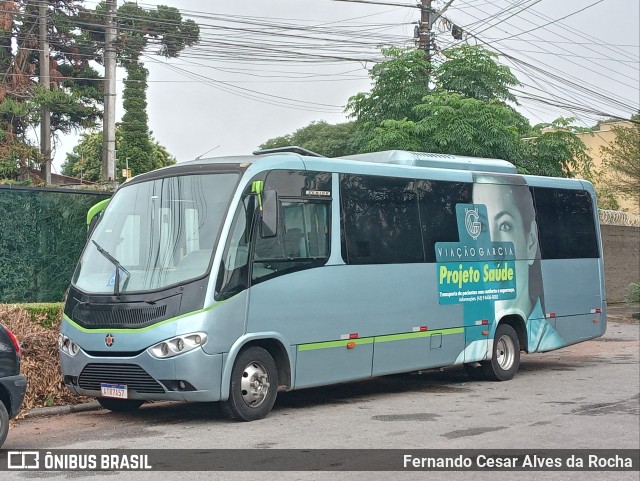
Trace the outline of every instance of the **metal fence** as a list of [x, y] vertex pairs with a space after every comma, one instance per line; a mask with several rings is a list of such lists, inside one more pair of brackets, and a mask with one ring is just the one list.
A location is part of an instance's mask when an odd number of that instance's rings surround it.
[[83, 190], [51, 189], [0, 185], [0, 303], [39, 302], [52, 302], [61, 301], [68, 286], [76, 264], [86, 240], [86, 215], [89, 208], [96, 203], [109, 197], [111, 193]]
[[601, 224], [613, 225], [632, 226], [640, 226], [640, 215], [627, 212], [620, 211], [599, 209], [599, 216]]

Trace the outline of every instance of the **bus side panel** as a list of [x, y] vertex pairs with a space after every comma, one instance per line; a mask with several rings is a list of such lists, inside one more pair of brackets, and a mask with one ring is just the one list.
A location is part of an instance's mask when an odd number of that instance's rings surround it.
[[[310, 387], [366, 378], [371, 377], [371, 363], [373, 355], [373, 342], [361, 343], [346, 340], [340, 342], [338, 346], [330, 347], [325, 347], [309, 345], [298, 347], [296, 366], [296, 388]], [[347, 345], [353, 342], [353, 348]]]
[[605, 313], [595, 313], [596, 309], [600, 309], [602, 305], [602, 297], [600, 289], [600, 278], [599, 274], [600, 258], [592, 259], [576, 259], [546, 260], [542, 262], [542, 268], [545, 298], [545, 310], [548, 318], [553, 312], [556, 322], [555, 326], [558, 333], [568, 345], [603, 335], [606, 328]]
[[[227, 353], [238, 338], [240, 338], [245, 332], [246, 310], [250, 291], [246, 290], [226, 300], [215, 304], [213, 308], [209, 310], [205, 313], [207, 317], [206, 330], [209, 337], [203, 348], [207, 353], [212, 354]], [[187, 326], [191, 321], [187, 318], [183, 321]], [[191, 332], [185, 328], [184, 332]]]
[[437, 270], [435, 264], [387, 264], [383, 265], [342, 265], [328, 266], [287, 274], [258, 284], [251, 287], [247, 332], [279, 331], [294, 344], [301, 344], [335, 340], [340, 340], [344, 334], [358, 334], [358, 338], [414, 332], [414, 327], [427, 326], [430, 331], [464, 326], [462, 304], [439, 305], [437, 294]]
[[[298, 366], [296, 370], [296, 386], [335, 382], [370, 376], [375, 365], [373, 374], [406, 371], [433, 366], [452, 364], [464, 348], [463, 310], [461, 305], [439, 305], [437, 295], [437, 274], [435, 264], [389, 264], [385, 265], [341, 265], [327, 266], [284, 275], [252, 286], [247, 332], [278, 331], [298, 348]], [[440, 348], [432, 349], [430, 340], [423, 340], [414, 335], [421, 326], [431, 331], [451, 330], [443, 335]], [[312, 344], [341, 341], [351, 336], [357, 342], [353, 352], [347, 352], [345, 345], [323, 349]], [[401, 339], [379, 343], [370, 353], [361, 344], [365, 339], [378, 344], [379, 337], [400, 335]], [[329, 371], [329, 366], [333, 372], [320, 375], [318, 371]], [[336, 357], [332, 357], [338, 352], [343, 353]], [[455, 327], [459, 333], [452, 333]]]
[[465, 338], [463, 330], [459, 329], [450, 329], [434, 332], [422, 337], [411, 339], [386, 340], [385, 337], [376, 338], [374, 346], [374, 352], [373, 375], [382, 375], [450, 365], [454, 364], [459, 354], [465, 347]]

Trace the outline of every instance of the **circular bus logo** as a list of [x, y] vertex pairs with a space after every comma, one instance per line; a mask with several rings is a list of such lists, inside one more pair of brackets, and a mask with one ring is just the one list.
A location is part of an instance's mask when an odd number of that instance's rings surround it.
[[481, 223], [477, 220], [479, 219], [478, 208], [474, 209], [465, 209], [465, 226], [467, 231], [471, 237], [476, 241], [481, 232]]

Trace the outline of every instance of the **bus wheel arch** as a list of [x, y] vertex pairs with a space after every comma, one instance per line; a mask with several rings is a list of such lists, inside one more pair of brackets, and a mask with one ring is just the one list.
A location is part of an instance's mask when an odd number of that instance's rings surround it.
[[489, 380], [498, 381], [506, 381], [512, 379], [515, 375], [519, 367], [520, 361], [520, 348], [519, 337], [515, 329], [508, 323], [503, 323], [499, 324], [495, 332], [492, 348], [492, 355], [490, 360], [481, 362], [481, 367], [485, 378]]
[[521, 350], [528, 352], [528, 348], [527, 331], [525, 322], [520, 316], [516, 315], [510, 315], [506, 316], [500, 320], [499, 324], [506, 324], [512, 327], [516, 333], [518, 337], [519, 345]]
[[222, 409], [232, 420], [251, 421], [262, 419], [270, 413], [277, 395], [277, 385], [278, 371], [275, 361], [270, 353], [265, 349], [257, 345], [249, 345], [243, 347], [234, 361], [230, 379], [229, 395], [228, 399], [222, 402]]
[[288, 352], [280, 341], [272, 338], [264, 338], [262, 339], [256, 339], [248, 342], [242, 346], [241, 351], [250, 347], [251, 346], [256, 346], [265, 349], [271, 356], [276, 364], [278, 375], [277, 387], [280, 388], [282, 385], [286, 390], [290, 390], [292, 385], [291, 372], [291, 365]]
[[[274, 386], [273, 391], [275, 392], [279, 389], [290, 390], [293, 386], [293, 382], [291, 358], [286, 347], [288, 344], [278, 333], [272, 332], [266, 333], [247, 335], [239, 339], [232, 347], [226, 357], [225, 363], [222, 374], [221, 391], [220, 399], [223, 403], [223, 407], [228, 401], [231, 395], [233, 375], [236, 368], [238, 359], [245, 352], [250, 349], [257, 348], [264, 350], [273, 361], [277, 372], [277, 380], [273, 382]], [[229, 414], [228, 409], [223, 409]]]

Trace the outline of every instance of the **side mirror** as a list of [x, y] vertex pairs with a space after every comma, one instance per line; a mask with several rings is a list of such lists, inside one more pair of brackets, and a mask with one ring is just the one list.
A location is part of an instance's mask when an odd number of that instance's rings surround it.
[[267, 190], [262, 192], [262, 210], [260, 230], [260, 236], [264, 238], [276, 237], [278, 231], [279, 215], [277, 190]]
[[93, 216], [88, 226], [87, 233], [87, 237], [88, 239], [95, 228], [98, 223], [98, 222], [102, 216], [102, 212], [99, 212]]
[[86, 222], [87, 224], [87, 237], [89, 237], [101, 217], [104, 210], [109, 203], [110, 199], [105, 199], [99, 202], [90, 208], [87, 214]]

